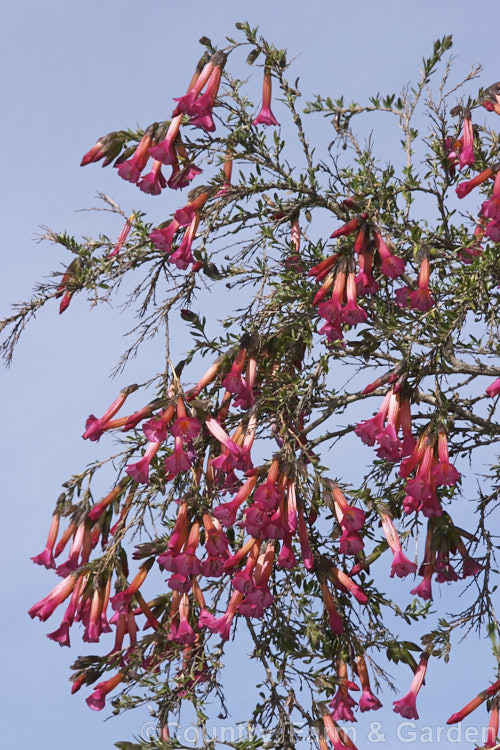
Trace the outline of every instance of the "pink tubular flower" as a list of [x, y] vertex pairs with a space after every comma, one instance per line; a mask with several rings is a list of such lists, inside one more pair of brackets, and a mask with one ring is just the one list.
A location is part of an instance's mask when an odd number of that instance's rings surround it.
[[152, 141], [152, 128], [148, 128], [143, 136], [131, 158], [116, 165], [119, 176], [123, 179], [133, 183], [138, 183], [142, 171], [146, 165], [149, 158], [149, 152]]
[[376, 415], [370, 419], [361, 422], [357, 424], [354, 430], [355, 434], [368, 446], [372, 446], [375, 444], [376, 436], [382, 432], [386, 416], [388, 412], [392, 391], [389, 391], [386, 395]]
[[458, 482], [460, 475], [454, 466], [449, 461], [448, 444], [446, 434], [444, 430], [440, 430], [438, 437], [438, 448], [439, 462], [435, 464], [432, 470], [432, 474], [435, 480], [437, 485], [453, 486]]
[[115, 675], [106, 681], [99, 683], [94, 691], [86, 700], [87, 704], [92, 710], [99, 711], [104, 708], [106, 696], [123, 680], [124, 674], [123, 672], [119, 672]]
[[53, 549], [57, 538], [59, 527], [59, 522], [60, 518], [58, 513], [54, 513], [50, 526], [46, 545], [43, 551], [30, 559], [36, 564], [45, 566], [47, 568], [55, 568], [55, 562], [53, 554]]
[[375, 245], [382, 262], [381, 265], [381, 272], [390, 278], [394, 279], [400, 276], [404, 273], [405, 267], [404, 261], [400, 258], [392, 255], [387, 245], [380, 234], [379, 232], [374, 232]]
[[355, 273], [348, 273], [346, 289], [347, 303], [341, 313], [341, 318], [344, 323], [351, 326], [356, 326], [357, 324], [366, 322], [367, 318], [367, 313], [356, 303], [356, 288]]
[[475, 162], [473, 147], [473, 140], [474, 136], [470, 113], [468, 110], [464, 117], [463, 130], [463, 134], [461, 140], [461, 145], [459, 157], [459, 168], [461, 169], [467, 166], [473, 166]]
[[366, 663], [363, 655], [356, 656], [357, 672], [361, 683], [362, 693], [359, 703], [360, 712], [365, 712], [371, 710], [378, 710], [383, 706], [376, 696], [372, 693]]
[[166, 479], [170, 479], [180, 473], [189, 470], [191, 466], [191, 459], [185, 451], [183, 445], [183, 441], [182, 437], [176, 437], [175, 440], [174, 450], [172, 454], [165, 459], [165, 469], [168, 474]]
[[173, 165], [176, 160], [176, 155], [174, 145], [176, 139], [178, 135], [182, 119], [182, 115], [174, 116], [169, 126], [165, 139], [161, 142], [151, 147], [149, 151], [150, 154], [153, 159], [165, 165]]
[[132, 213], [125, 223], [121, 231], [116, 244], [113, 250], [109, 253], [108, 257], [112, 257], [116, 256], [123, 246], [128, 237], [131, 228], [136, 217], [134, 212]]
[[155, 195], [159, 195], [163, 189], [167, 186], [167, 182], [161, 170], [162, 162], [154, 159], [151, 171], [140, 179], [137, 184], [140, 190], [146, 194]]
[[409, 303], [412, 308], [425, 312], [434, 306], [434, 301], [430, 293], [429, 288], [430, 264], [428, 258], [424, 258], [421, 263], [419, 272], [418, 289], [409, 293], [408, 296]]
[[427, 668], [428, 656], [425, 652], [421, 657], [420, 662], [415, 672], [408, 694], [401, 699], [394, 701], [393, 708], [394, 712], [398, 713], [408, 719], [419, 719], [416, 707], [416, 697], [423, 684]]
[[399, 415], [400, 411], [400, 398], [399, 393], [395, 393], [393, 388], [390, 392], [389, 406], [387, 416], [387, 425], [377, 434], [375, 438], [380, 447], [377, 450], [377, 455], [381, 458], [391, 461], [397, 461], [401, 458], [403, 445], [397, 436]]
[[376, 294], [379, 288], [379, 284], [375, 280], [372, 275], [373, 259], [373, 253], [367, 250], [362, 250], [359, 255], [359, 265], [360, 271], [356, 277], [356, 287], [358, 295]]
[[134, 464], [130, 464], [126, 466], [125, 470], [128, 475], [137, 482], [147, 484], [149, 481], [149, 468], [151, 462], [161, 445], [161, 442], [148, 442], [148, 445], [144, 454], [141, 460]]
[[365, 515], [364, 511], [354, 506], [349, 505], [345, 497], [339, 488], [334, 483], [330, 483], [336, 511], [340, 526], [345, 530], [349, 532], [355, 532], [360, 530], [363, 526], [365, 522]]
[[98, 441], [106, 429], [108, 429], [108, 424], [121, 407], [130, 393], [136, 390], [137, 386], [131, 386], [121, 391], [119, 395], [106, 411], [102, 417], [98, 419], [93, 415], [89, 416], [86, 422], [85, 431], [82, 436], [83, 439], [89, 439], [92, 441]]
[[499, 728], [499, 714], [498, 699], [497, 704], [492, 706], [490, 713], [488, 729], [487, 734], [487, 739], [484, 746], [485, 749], [492, 749], [496, 747], [498, 748], [497, 741], [498, 732]]
[[174, 218], [167, 227], [160, 229], [153, 230], [149, 236], [149, 239], [155, 244], [157, 248], [163, 252], [171, 252], [173, 239], [175, 234], [181, 226]]
[[180, 244], [176, 250], [169, 256], [168, 260], [175, 265], [180, 270], [186, 270], [191, 263], [194, 263], [194, 258], [191, 251], [192, 243], [196, 235], [196, 233], [200, 220], [199, 216], [197, 214], [193, 219]]
[[402, 552], [400, 540], [391, 518], [386, 513], [381, 513], [381, 520], [383, 531], [389, 546], [393, 554], [393, 559], [390, 576], [391, 578], [395, 575], [402, 578], [417, 571], [417, 567], [415, 563], [411, 562]]
[[41, 621], [45, 621], [52, 615], [55, 610], [69, 595], [72, 591], [75, 585], [77, 580], [74, 576], [70, 574], [65, 578], [44, 598], [30, 608], [28, 612], [31, 618], [38, 617]]
[[330, 300], [326, 302], [321, 302], [318, 306], [318, 314], [328, 322], [333, 325], [339, 325], [340, 323], [346, 276], [345, 271], [339, 271], [336, 275], [332, 292], [332, 296]]
[[257, 476], [255, 475], [249, 478], [241, 487], [232, 501], [228, 503], [221, 504], [213, 510], [213, 514], [220, 523], [225, 526], [233, 526], [236, 520], [236, 516], [239, 508], [249, 496], [254, 488], [257, 481]]
[[271, 106], [272, 82], [270, 70], [266, 67], [264, 70], [263, 89], [263, 100], [262, 107], [257, 117], [253, 120], [252, 125], [255, 126], [259, 124], [279, 126], [279, 123], [274, 116], [271, 110]]
[[328, 619], [332, 633], [339, 634], [343, 632], [344, 628], [342, 620], [338, 612], [333, 595], [332, 594], [326, 583], [320, 581], [320, 585], [323, 601], [328, 614]]
[[495, 173], [491, 168], [487, 168], [477, 175], [470, 180], [465, 182], [459, 183], [456, 188], [456, 193], [459, 199], [463, 198], [470, 193], [473, 189], [487, 180], [493, 177]]
[[500, 392], [500, 378], [499, 378], [490, 385], [486, 390], [488, 397], [492, 398], [497, 396]]
[[121, 141], [118, 133], [112, 132], [98, 139], [96, 143], [83, 157], [80, 166], [84, 166], [90, 163], [96, 162], [106, 157], [106, 160], [103, 166], [110, 162], [119, 152], [121, 148]]
[[177, 418], [171, 428], [171, 433], [175, 438], [180, 437], [185, 442], [192, 442], [198, 435], [201, 430], [201, 424], [197, 418], [187, 416], [185, 406], [183, 401], [180, 397], [177, 402]]

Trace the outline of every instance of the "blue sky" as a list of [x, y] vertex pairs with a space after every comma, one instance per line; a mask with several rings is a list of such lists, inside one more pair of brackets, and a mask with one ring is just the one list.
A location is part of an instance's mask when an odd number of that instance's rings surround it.
[[[457, 78], [478, 61], [484, 66], [481, 84], [488, 85], [500, 78], [498, 54], [498, 3], [486, 0], [474, 12], [470, 3], [422, 0], [418, 3], [359, 0], [355, 3], [268, 0], [173, 3], [162, 0], [85, 2], [18, 0], [2, 10], [3, 43], [0, 52], [4, 73], [2, 85], [2, 272], [0, 276], [2, 318], [12, 302], [27, 298], [35, 282], [67, 262], [64, 253], [48, 244], [35, 242], [42, 225], [76, 234], [119, 233], [121, 222], [116, 216], [77, 211], [96, 205], [96, 191], [108, 192], [129, 214], [133, 207], [149, 211], [160, 220], [172, 210], [172, 198], [150, 198], [117, 178], [115, 170], [78, 166], [82, 156], [101, 134], [169, 117], [172, 97], [183, 91], [201, 51], [197, 39], [205, 33], [217, 43], [234, 33], [234, 22], [247, 19], [269, 39], [298, 57], [294, 67], [305, 99], [318, 92], [364, 101], [369, 94], [396, 90], [416, 77], [421, 56], [429, 53], [434, 38], [453, 33]], [[54, 577], [28, 560], [42, 548], [61, 481], [96, 456], [95, 444], [82, 443], [80, 436], [87, 414], [101, 411], [124, 385], [145, 379], [147, 361], [155, 361], [153, 344], [116, 382], [107, 378], [124, 344], [119, 334], [128, 328], [126, 317], [108, 308], [90, 310], [83, 299], [75, 298], [66, 314], [58, 317], [56, 303], [41, 312], [21, 340], [12, 368], [1, 372], [4, 540], [1, 546], [3, 610], [1, 643], [3, 672], [0, 700], [7, 720], [2, 728], [6, 747], [15, 750], [35, 743], [40, 750], [113, 746], [112, 742], [138, 733], [149, 718], [146, 712], [103, 723], [104, 714], [90, 713], [84, 701], [87, 689], [72, 697], [69, 693], [68, 666], [80, 651], [77, 637], [70, 653], [44, 638], [50, 624], [30, 621], [25, 611], [54, 586]], [[432, 665], [419, 705], [423, 725], [441, 724], [489, 681], [491, 662], [485, 644], [457, 649], [457, 666]], [[388, 746], [396, 746], [395, 719], [387, 710], [383, 718], [373, 714], [368, 720], [385, 722]], [[260, 71], [250, 83], [255, 101], [259, 99]], [[401, 688], [405, 693], [410, 674], [400, 669]], [[456, 742], [441, 738], [440, 747], [456, 747]]]

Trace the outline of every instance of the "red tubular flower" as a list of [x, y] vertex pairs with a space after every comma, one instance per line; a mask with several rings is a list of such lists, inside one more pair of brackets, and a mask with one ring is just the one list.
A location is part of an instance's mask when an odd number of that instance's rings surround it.
[[344, 628], [342, 620], [338, 612], [333, 595], [325, 582], [320, 582], [320, 587], [324, 604], [327, 611], [330, 627], [334, 634], [339, 634], [343, 632]]
[[[315, 277], [318, 282], [323, 280], [329, 273], [338, 258], [338, 254], [333, 254], [328, 257], [313, 267], [307, 274]], [[315, 305], [317, 301], [315, 297], [314, 303]], [[332, 281], [333, 283], [333, 276]]]
[[343, 225], [331, 234], [330, 238], [337, 238], [343, 236], [347, 236], [353, 233], [357, 230], [360, 225], [360, 219], [356, 217], [347, 223]]
[[500, 679], [488, 688], [482, 691], [463, 708], [459, 711], [451, 716], [447, 721], [447, 724], [451, 724], [460, 722], [477, 708], [481, 704], [500, 690]]
[[499, 727], [499, 715], [498, 700], [497, 704], [492, 707], [490, 712], [489, 723], [487, 734], [487, 739], [484, 746], [485, 749], [489, 749], [493, 748], [498, 747], [497, 743], [497, 739]]
[[176, 438], [181, 437], [184, 442], [192, 442], [198, 435], [201, 430], [201, 424], [197, 418], [187, 416], [183, 400], [180, 397], [177, 402], [177, 418], [171, 428], [171, 434]]
[[459, 183], [456, 188], [456, 193], [458, 198], [462, 198], [469, 194], [473, 189], [487, 180], [493, 177], [495, 173], [491, 168], [487, 168], [477, 175], [470, 180], [465, 182]]
[[106, 696], [123, 680], [124, 674], [123, 672], [119, 672], [115, 675], [106, 681], [99, 683], [94, 691], [86, 700], [87, 704], [92, 710], [99, 711], [104, 708]]
[[122, 495], [130, 481], [128, 478], [122, 478], [118, 484], [97, 504], [89, 511], [88, 518], [92, 521], [97, 521], [108, 506], [110, 505]]
[[266, 66], [264, 70], [263, 89], [263, 100], [262, 107], [257, 117], [253, 120], [252, 125], [255, 126], [259, 124], [279, 126], [279, 123], [274, 116], [271, 109], [272, 80], [270, 71]]
[[420, 662], [415, 672], [408, 694], [401, 699], [394, 702], [393, 706], [393, 710], [397, 713], [408, 719], [419, 719], [416, 707], [416, 698], [423, 684], [427, 669], [428, 655], [424, 653], [421, 657]]
[[368, 600], [368, 597], [361, 587], [354, 583], [350, 577], [341, 570], [332, 565], [329, 570], [330, 575], [333, 582], [336, 587], [342, 590], [348, 590], [360, 604], [366, 604]]
[[181, 114], [190, 114], [194, 102], [201, 92], [203, 88], [208, 81], [213, 70], [214, 65], [212, 61], [208, 61], [200, 71], [199, 66], [190, 83], [186, 94], [181, 97], [175, 98], [174, 99], [177, 103], [176, 109], [174, 111], [173, 116], [176, 117]]
[[111, 597], [110, 601], [113, 611], [120, 613], [127, 613], [132, 598], [140, 588], [144, 582], [154, 561], [149, 561], [143, 564], [132, 581], [126, 589]]
[[412, 308], [425, 312], [434, 306], [434, 301], [430, 293], [429, 288], [430, 264], [428, 258], [424, 258], [421, 263], [419, 272], [418, 289], [409, 293], [408, 296], [409, 303]]
[[298, 514], [298, 526], [299, 538], [301, 549], [301, 553], [306, 570], [312, 570], [314, 567], [314, 560], [309, 541], [309, 538], [302, 508], [300, 505], [297, 512]]
[[400, 410], [400, 397], [398, 393], [394, 393], [394, 387], [390, 392], [389, 408], [387, 414], [387, 421], [386, 426], [374, 437], [379, 445], [377, 451], [377, 455], [381, 458], [391, 461], [397, 461], [401, 458], [402, 452], [402, 444], [397, 435]]
[[404, 261], [400, 258], [392, 255], [387, 245], [378, 231], [373, 233], [377, 250], [382, 262], [381, 265], [381, 272], [390, 278], [394, 279], [400, 276], [404, 273], [405, 267]]
[[106, 162], [102, 165], [104, 166], [119, 153], [121, 146], [121, 142], [117, 133], [113, 132], [103, 137], [99, 138], [97, 142], [83, 157], [80, 166], [84, 166], [90, 163], [96, 162], [106, 157]]

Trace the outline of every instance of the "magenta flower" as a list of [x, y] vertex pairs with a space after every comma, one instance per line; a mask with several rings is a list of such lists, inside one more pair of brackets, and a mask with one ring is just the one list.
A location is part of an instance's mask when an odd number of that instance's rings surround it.
[[159, 443], [163, 442], [167, 439], [168, 433], [167, 426], [162, 418], [152, 418], [144, 423], [142, 427], [144, 434], [148, 441], [153, 443], [155, 442]]
[[344, 529], [339, 541], [339, 550], [342, 554], [351, 555], [357, 555], [364, 547], [364, 543], [358, 532], [349, 532]]
[[357, 324], [366, 322], [367, 318], [367, 313], [356, 303], [356, 288], [355, 273], [348, 273], [346, 289], [347, 303], [341, 313], [341, 318], [343, 322], [350, 326], [356, 326]]
[[117, 168], [119, 176], [123, 179], [133, 183], [137, 183], [140, 177], [142, 171], [146, 165], [149, 158], [149, 152], [152, 141], [152, 137], [148, 129], [139, 143], [132, 157], [127, 160], [115, 165]]
[[55, 610], [69, 595], [72, 591], [76, 583], [76, 578], [72, 575], [68, 575], [45, 597], [29, 609], [28, 613], [31, 618], [38, 617], [41, 621], [45, 621], [52, 615]]
[[402, 578], [417, 571], [417, 566], [407, 558], [401, 550], [396, 550], [394, 553], [390, 576], [391, 578], [395, 576]]
[[135, 219], [135, 213], [132, 213], [125, 223], [121, 231], [116, 244], [113, 250], [109, 253], [108, 257], [113, 257], [117, 255], [123, 246], [129, 235], [133, 222]]
[[52, 518], [50, 526], [46, 545], [43, 551], [30, 559], [36, 564], [45, 566], [47, 568], [55, 568], [55, 562], [53, 554], [53, 549], [57, 538], [59, 527], [59, 516], [56, 512]]
[[357, 424], [354, 430], [355, 434], [368, 446], [372, 446], [375, 444], [376, 436], [382, 432], [386, 416], [388, 412], [392, 391], [391, 389], [386, 395], [376, 415], [369, 419], [361, 422]]
[[149, 235], [149, 239], [163, 252], [171, 252], [172, 242], [175, 234], [180, 227], [180, 224], [174, 219], [168, 226], [162, 229], [156, 229]]
[[153, 195], [159, 195], [163, 189], [167, 186], [167, 182], [161, 171], [162, 161], [154, 160], [151, 172], [140, 179], [137, 184], [140, 190], [145, 193]]
[[106, 411], [103, 416], [99, 419], [92, 415], [89, 416], [86, 422], [85, 431], [82, 436], [83, 439], [88, 439], [92, 441], [98, 441], [107, 428], [107, 424], [119, 410], [127, 398], [127, 393], [121, 392], [119, 395]]
[[394, 279], [404, 273], [405, 267], [404, 261], [402, 259], [391, 254], [387, 245], [378, 231], [373, 233], [377, 250], [382, 262], [381, 265], [381, 272], [390, 278]]
[[279, 126], [279, 123], [274, 116], [271, 110], [271, 104], [272, 84], [271, 73], [266, 67], [264, 71], [263, 88], [263, 102], [262, 107], [259, 113], [252, 123], [255, 126], [259, 124]]
[[379, 284], [375, 280], [372, 275], [373, 259], [373, 254], [367, 250], [362, 250], [359, 255], [359, 265], [360, 271], [355, 279], [357, 292], [359, 296], [370, 294], [376, 294], [379, 288]]
[[410, 292], [408, 296], [411, 307], [425, 312], [434, 306], [434, 301], [430, 293], [429, 288], [430, 265], [428, 258], [424, 258], [421, 263], [419, 274], [418, 290]]
[[161, 444], [160, 442], [149, 442], [144, 455], [141, 460], [134, 464], [126, 465], [125, 472], [137, 482], [147, 484], [149, 481], [149, 470], [150, 464], [157, 452]]
[[196, 438], [201, 430], [201, 424], [198, 419], [191, 417], [184, 416], [177, 419], [173, 424], [171, 428], [171, 432], [174, 437], [180, 437], [185, 442], [190, 442]]
[[165, 165], [173, 165], [176, 160], [176, 155], [174, 145], [176, 139], [178, 135], [182, 119], [182, 115], [174, 116], [169, 126], [165, 139], [160, 143], [153, 146], [149, 149], [150, 156], [155, 160]]
[[106, 696], [123, 680], [123, 672], [118, 672], [115, 676], [104, 682], [99, 683], [94, 691], [86, 700], [87, 704], [92, 710], [99, 711], [104, 708]]
[[461, 169], [467, 166], [473, 166], [475, 162], [473, 147], [473, 140], [474, 136], [470, 113], [467, 113], [464, 118], [463, 129], [463, 134], [461, 140], [461, 146], [459, 156], [459, 168]]
[[393, 710], [397, 713], [408, 719], [419, 719], [416, 707], [416, 697], [423, 684], [427, 668], [428, 655], [424, 653], [421, 658], [419, 665], [416, 670], [408, 694], [401, 699], [393, 703]]
[[381, 518], [382, 528], [388, 544], [393, 554], [393, 559], [390, 576], [391, 578], [395, 575], [398, 577], [406, 577], [408, 574], [417, 572], [417, 565], [412, 562], [403, 554], [399, 537], [392, 520], [387, 514], [382, 513]]
[[487, 180], [494, 176], [494, 172], [491, 168], [487, 168], [477, 175], [470, 180], [465, 182], [459, 183], [456, 187], [456, 193], [459, 199], [463, 198], [470, 193], [473, 189]]
[[165, 468], [168, 474], [167, 478], [170, 479], [174, 476], [184, 471], [188, 471], [191, 466], [191, 460], [187, 453], [184, 450], [183, 445], [183, 441], [181, 437], [175, 437], [175, 444], [173, 453], [165, 459]]
[[432, 595], [431, 582], [433, 571], [432, 564], [431, 566], [426, 567], [424, 576], [422, 580], [419, 585], [414, 588], [409, 592], [412, 594], [418, 596], [424, 600], [432, 600], [433, 599]]

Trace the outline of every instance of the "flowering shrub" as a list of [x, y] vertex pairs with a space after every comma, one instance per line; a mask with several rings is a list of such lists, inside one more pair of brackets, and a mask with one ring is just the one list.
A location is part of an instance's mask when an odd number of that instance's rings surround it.
[[[226, 642], [246, 623], [265, 674], [268, 703], [257, 703], [251, 720], [272, 731], [273, 747], [293, 746], [293, 723], [299, 716], [316, 734], [321, 748], [354, 747], [339, 723], [356, 720], [356, 713], [382, 709], [380, 654], [414, 672], [407, 694], [394, 701], [394, 711], [409, 719], [418, 719], [417, 696], [427, 675], [427, 690], [432, 690], [432, 659], [448, 658], [454, 629], [486, 628], [495, 643], [499, 633], [492, 602], [495, 538], [491, 529], [498, 498], [498, 465], [483, 473], [476, 504], [476, 528], [462, 529], [454, 521], [467, 471], [473, 473], [477, 450], [498, 440], [500, 425], [495, 418], [500, 368], [493, 358], [498, 352], [500, 201], [498, 138], [491, 129], [500, 110], [499, 84], [477, 92], [474, 72], [447, 92], [445, 79], [435, 100], [430, 81], [452, 39], [437, 41], [417, 84], [399, 96], [375, 97], [365, 106], [319, 96], [301, 112], [298, 90], [287, 81], [288, 58], [245, 24], [237, 25], [244, 36], [220, 51], [204, 38], [206, 49], [184, 94], [175, 97], [170, 119], [137, 132], [117, 131], [100, 138], [82, 159], [82, 166], [102, 160], [147, 195], [189, 188], [174, 214], [153, 227], [139, 209], [128, 215], [116, 241], [92, 243], [52, 232], [48, 236], [74, 255], [65, 273], [2, 324], [7, 359], [23, 327], [39, 305], [61, 297], [59, 312], [66, 312], [74, 295], [106, 289], [107, 299], [125, 275], [143, 275], [137, 290], [144, 339], [166, 326], [169, 337], [182, 319], [193, 334], [194, 346], [175, 367], [168, 352], [157, 377], [145, 372], [144, 386], [125, 386], [100, 417], [88, 416], [82, 439], [104, 443], [125, 434], [115, 482], [103, 498], [91, 500], [98, 462], [67, 481], [54, 510], [46, 546], [32, 561], [53, 570], [62, 580], [28, 612], [32, 617], [61, 619], [49, 638], [67, 647], [78, 622], [87, 643], [110, 642], [101, 654], [76, 659], [71, 690], [93, 685], [85, 701], [96, 711], [110, 701], [116, 712], [151, 700], [157, 705], [158, 741], [118, 744], [122, 748], [180, 747], [167, 731], [169, 716], [186, 700], [198, 707], [221, 693], [221, 660]], [[399, 639], [397, 618], [408, 624], [429, 618], [433, 587], [451, 583], [459, 592], [472, 579], [478, 596], [456, 615], [431, 623], [420, 644]], [[371, 112], [389, 113], [403, 130], [402, 156], [383, 166], [355, 132], [353, 118]], [[215, 338], [206, 333], [206, 321], [196, 310], [201, 289], [209, 284], [219, 295], [225, 284], [238, 292], [237, 303]], [[246, 85], [227, 69], [245, 47], [250, 65], [263, 68], [263, 99], [260, 111], [247, 99]], [[334, 141], [325, 155], [311, 147], [303, 115], [326, 117], [333, 125]], [[491, 711], [489, 748], [496, 744], [499, 679], [449, 720], [457, 721], [485, 701]], [[327, 446], [348, 438], [360, 451], [356, 486], [343, 477], [341, 445], [327, 453]], [[425, 107], [433, 128], [421, 138], [413, 121]], [[203, 357], [208, 368], [195, 384], [188, 368]], [[389, 578], [404, 578], [405, 594], [391, 587]]]

